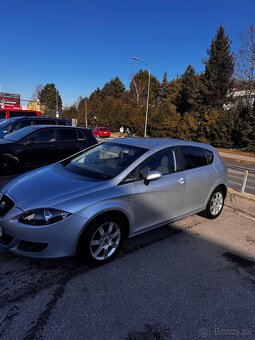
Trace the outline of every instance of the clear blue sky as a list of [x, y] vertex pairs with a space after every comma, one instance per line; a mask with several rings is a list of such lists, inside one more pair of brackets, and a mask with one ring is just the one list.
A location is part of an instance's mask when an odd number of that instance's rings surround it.
[[206, 57], [206, 53], [219, 25], [223, 24], [227, 33], [232, 41], [232, 50], [235, 51], [239, 45], [238, 32], [244, 32], [255, 20], [255, 0], [109, 0], [44, 0], [40, 1], [24, 0], [0, 1], [1, 22], [0, 39], [1, 43], [0, 70], [0, 88], [2, 92], [20, 93], [22, 98], [31, 98], [36, 85], [54, 82], [62, 97], [64, 104], [71, 104], [80, 96], [88, 95], [98, 87], [102, 87], [108, 81], [118, 75], [127, 88], [133, 75], [144, 66], [139, 62], [132, 60], [132, 56], [137, 56], [150, 64], [152, 72], [160, 81], [165, 70], [170, 80], [184, 72], [189, 63], [199, 72], [203, 70], [202, 59]]

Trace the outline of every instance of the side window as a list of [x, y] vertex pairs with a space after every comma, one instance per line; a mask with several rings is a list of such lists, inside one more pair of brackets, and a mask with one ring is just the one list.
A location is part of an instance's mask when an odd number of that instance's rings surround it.
[[66, 121], [62, 120], [55, 120], [55, 124], [58, 125], [67, 125]]
[[31, 125], [31, 121], [29, 120], [25, 120], [18, 122], [11, 124], [11, 125], [8, 130], [9, 133], [12, 132], [16, 131], [20, 129]]
[[0, 112], [0, 119], [5, 119], [6, 117], [6, 112], [2, 112], [4, 111]]
[[9, 115], [10, 118], [15, 117], [19, 117], [26, 116], [26, 113], [15, 111], [11, 111], [10, 110]]
[[43, 143], [52, 142], [56, 141], [56, 129], [44, 129], [39, 131], [38, 131], [33, 134], [26, 139], [25, 143]]
[[51, 125], [51, 120], [49, 119], [38, 119], [34, 120], [34, 125]]
[[69, 141], [73, 140], [77, 140], [77, 130], [75, 129], [70, 128], [62, 129], [60, 127], [59, 132], [59, 140], [61, 141], [65, 141], [69, 140]]
[[206, 155], [208, 164], [212, 164], [214, 157], [213, 152], [209, 150], [205, 149], [204, 150], [204, 151]]
[[135, 169], [131, 171], [123, 181], [122, 184], [124, 184], [136, 181], [137, 179], [137, 168], [135, 168]]
[[85, 140], [86, 139], [82, 131], [80, 130], [78, 130], [78, 139], [81, 140]]
[[200, 148], [201, 147], [187, 146], [182, 146], [181, 148], [184, 162], [184, 166], [185, 170], [187, 170], [203, 166], [207, 165], [207, 159], [204, 152], [204, 149]]
[[162, 173], [162, 175], [166, 175], [177, 171], [177, 167], [176, 156], [175, 150], [172, 148], [166, 150], [158, 152], [158, 153], [152, 156], [141, 164], [139, 168], [139, 179], [145, 179], [150, 170], [151, 171], [158, 171]]

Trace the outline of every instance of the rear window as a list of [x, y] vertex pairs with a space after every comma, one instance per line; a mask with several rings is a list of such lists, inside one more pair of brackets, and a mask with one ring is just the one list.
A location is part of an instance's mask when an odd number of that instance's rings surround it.
[[184, 166], [185, 170], [187, 170], [203, 166], [208, 165], [207, 159], [205, 154], [204, 149], [198, 147], [190, 146], [182, 146], [181, 148], [184, 162]]
[[65, 129], [59, 129], [59, 140], [62, 141], [73, 140], [77, 140], [77, 130], [75, 129], [71, 129], [67, 128]]
[[209, 150], [205, 149], [204, 150], [204, 151], [206, 155], [208, 163], [208, 164], [212, 164], [214, 157], [213, 152]]

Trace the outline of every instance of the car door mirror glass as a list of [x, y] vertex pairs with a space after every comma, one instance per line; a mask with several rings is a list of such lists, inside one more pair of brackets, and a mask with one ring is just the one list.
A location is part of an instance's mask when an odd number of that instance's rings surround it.
[[154, 181], [160, 179], [162, 177], [162, 173], [158, 171], [149, 171], [149, 172], [146, 177], [144, 181], [145, 185], [148, 185], [150, 181]]
[[24, 141], [24, 145], [28, 145], [36, 143], [34, 142], [36, 141], [32, 138], [29, 138]]

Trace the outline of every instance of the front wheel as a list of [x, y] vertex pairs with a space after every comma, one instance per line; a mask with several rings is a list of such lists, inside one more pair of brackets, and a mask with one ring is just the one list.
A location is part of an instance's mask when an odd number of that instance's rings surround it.
[[202, 215], [210, 219], [214, 219], [218, 217], [221, 213], [223, 209], [224, 203], [225, 195], [222, 189], [221, 188], [217, 188], [212, 194], [207, 204], [206, 208], [202, 213]]
[[8, 175], [8, 174], [10, 175], [15, 173], [18, 172], [19, 164], [18, 159], [10, 155], [4, 155], [0, 157], [0, 172], [3, 174]]
[[98, 265], [106, 263], [112, 260], [117, 254], [122, 244], [123, 240], [123, 230], [122, 221], [118, 218], [105, 216], [98, 219], [88, 227], [88, 229], [82, 236], [78, 246], [78, 255], [89, 263]]

